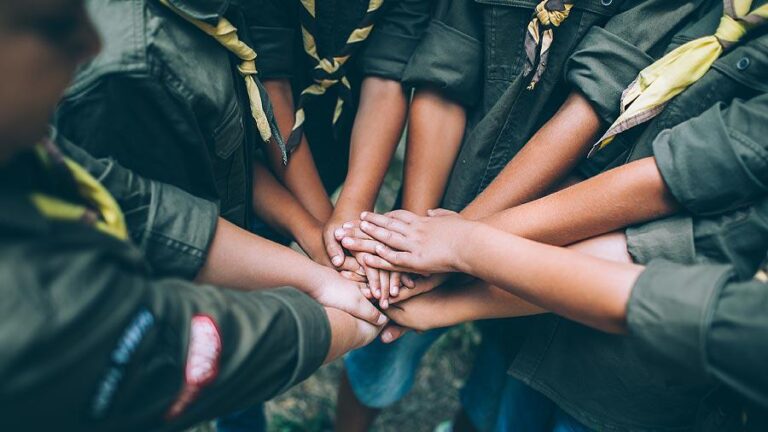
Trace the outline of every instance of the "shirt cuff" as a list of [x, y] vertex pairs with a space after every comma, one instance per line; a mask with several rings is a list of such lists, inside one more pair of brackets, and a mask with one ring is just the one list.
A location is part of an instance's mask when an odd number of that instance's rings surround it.
[[151, 195], [152, 199], [148, 208], [147, 225], [139, 240], [140, 245], [156, 276], [175, 276], [191, 280], [197, 275], [207, 259], [208, 250], [215, 234], [218, 222], [219, 210], [217, 205], [209, 201], [195, 197], [175, 187], [153, 181], [151, 186], [154, 190]]
[[712, 306], [724, 284], [734, 276], [731, 269], [725, 265], [685, 266], [661, 260], [652, 262], [640, 276], [634, 286], [627, 307], [627, 321], [630, 334], [653, 356], [663, 358], [703, 376], [706, 374], [706, 330], [709, 326]]
[[293, 76], [296, 65], [295, 60], [297, 43], [296, 42], [296, 33], [293, 29], [276, 27], [250, 26], [250, 33], [257, 56], [256, 62], [260, 80], [271, 79], [289, 78]]
[[398, 81], [402, 80], [405, 68], [420, 40], [418, 37], [411, 37], [388, 32], [378, 29], [371, 37], [370, 41], [363, 51], [360, 62], [361, 70], [364, 76], [377, 76]]
[[466, 34], [439, 21], [432, 21], [425, 33], [423, 38], [407, 66], [403, 76], [403, 82], [410, 87], [427, 86], [439, 89], [448, 97], [466, 106], [470, 106], [476, 102], [481, 88], [482, 47], [479, 41]]
[[[756, 181], [745, 167], [743, 160], [768, 160], [764, 149], [755, 144], [750, 145], [750, 138], [730, 134], [723, 122], [720, 106], [715, 106], [698, 117], [659, 134], [653, 143], [653, 151], [658, 169], [671, 193], [681, 205], [693, 213], [703, 215], [718, 214], [737, 209], [759, 197], [763, 191], [755, 188]], [[744, 144], [735, 148], [732, 142], [738, 142]]]
[[330, 348], [332, 333], [325, 308], [305, 294], [293, 288], [281, 288], [267, 292], [267, 296], [272, 296], [283, 303], [291, 312], [295, 320], [298, 336], [298, 356], [294, 373], [280, 392], [280, 393], [311, 376], [324, 362]]
[[652, 63], [654, 59], [635, 46], [601, 27], [593, 27], [585, 36], [566, 63], [565, 70], [566, 80], [577, 89], [588, 99], [603, 121], [607, 124], [613, 123], [620, 114], [620, 102], [623, 91], [627, 88], [643, 69]]

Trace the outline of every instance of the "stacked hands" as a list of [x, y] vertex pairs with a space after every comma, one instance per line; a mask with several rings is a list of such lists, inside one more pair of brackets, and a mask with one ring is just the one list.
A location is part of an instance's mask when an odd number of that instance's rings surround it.
[[[383, 215], [367, 212], [360, 213], [360, 219], [346, 222], [335, 228], [330, 227], [325, 239], [327, 251], [332, 263], [344, 278], [356, 283], [361, 292], [346, 300], [351, 301], [356, 297], [366, 303], [368, 307], [361, 306], [355, 315], [372, 323], [371, 303], [376, 304], [393, 321], [381, 332], [381, 340], [386, 343], [392, 342], [410, 329], [421, 331], [459, 323], [454, 319], [434, 312], [451, 297], [451, 293], [457, 290], [455, 279], [450, 277], [452, 273], [461, 273], [460, 243], [470, 235], [475, 223], [464, 219], [457, 213], [447, 210], [429, 210], [425, 218], [405, 210], [396, 210]], [[343, 294], [336, 289], [336, 294], [348, 295], [349, 291]], [[348, 310], [351, 305], [347, 304], [343, 309]], [[321, 303], [331, 306], [318, 297]], [[433, 289], [443, 285], [439, 291]], [[382, 321], [386, 318], [377, 314]], [[380, 326], [381, 321], [374, 321]]]

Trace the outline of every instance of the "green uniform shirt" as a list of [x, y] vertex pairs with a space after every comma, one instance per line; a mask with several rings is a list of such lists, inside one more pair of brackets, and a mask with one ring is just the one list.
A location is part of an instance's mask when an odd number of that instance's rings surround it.
[[[251, 178], [252, 158], [261, 141], [253, 120], [243, 80], [236, 67], [240, 62], [216, 41], [155, 0], [130, 1], [108, 0], [88, 1], [88, 10], [102, 37], [104, 49], [95, 59], [80, 69], [58, 110], [57, 124], [61, 132], [97, 157], [113, 157], [126, 167], [146, 177], [177, 186], [194, 195], [219, 204], [222, 217], [246, 229], [252, 209]], [[176, 6], [184, 8], [195, 17], [215, 23], [227, 2], [194, 2], [187, 0], [175, 0]], [[237, 8], [229, 8], [228, 16], [237, 27], [248, 29]], [[271, 109], [262, 88], [263, 104], [271, 118]], [[247, 42], [248, 30], [238, 33]]]
[[3, 320], [0, 329], [0, 377], [1, 430], [48, 431], [105, 431], [180, 430], [202, 420], [235, 411], [271, 397], [310, 375], [323, 362], [329, 346], [330, 332], [324, 309], [308, 297], [292, 289], [246, 293], [193, 284], [185, 280], [166, 276], [194, 276], [202, 264], [216, 225], [216, 206], [167, 185], [145, 180], [111, 162], [98, 161], [65, 143], [72, 157], [104, 182], [124, 210], [132, 237], [138, 241], [137, 245], [109, 236], [84, 223], [46, 219], [28, 199], [32, 191], [64, 198], [71, 196], [31, 152], [21, 154], [0, 169], [0, 270]]
[[[764, 138], [768, 127], [768, 106], [762, 79], [768, 72], [766, 35], [758, 34], [723, 56], [707, 75], [671, 102], [662, 114], [645, 127], [620, 138], [629, 146], [612, 148], [625, 158], [654, 155], [667, 185], [686, 211], [680, 215], [627, 230], [629, 251], [637, 262], [645, 263], [654, 258], [667, 258], [682, 264], [728, 263], [739, 279], [751, 278], [768, 248], [768, 201], [765, 194], [768, 181], [767, 151]], [[665, 364], [651, 361], [633, 340], [601, 333], [563, 319], [549, 316], [537, 318], [510, 370], [513, 374], [547, 395], [583, 423], [597, 430], [688, 430], [706, 425], [712, 430], [730, 430], [716, 427], [722, 406], [708, 404], [707, 396], [714, 388], [712, 383], [695, 374], [683, 373]], [[675, 39], [680, 42], [705, 34], [712, 34], [723, 10], [716, 3], [703, 19], [694, 23]], [[595, 84], [590, 99], [600, 101], [600, 95], [608, 95], [618, 101], [618, 95], [608, 87]], [[679, 288], [689, 302], [698, 304], [705, 292]], [[579, 79], [600, 82], [603, 75], [595, 61], [593, 71]], [[674, 319], [675, 313], [669, 312], [664, 319]], [[634, 332], [642, 332], [636, 323]]]

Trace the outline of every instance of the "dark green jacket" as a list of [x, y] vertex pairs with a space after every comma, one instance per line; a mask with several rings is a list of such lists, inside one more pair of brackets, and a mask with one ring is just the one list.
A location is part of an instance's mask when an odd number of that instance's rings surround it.
[[3, 406], [0, 431], [106, 431], [180, 430], [202, 420], [232, 412], [269, 398], [311, 374], [322, 363], [329, 346], [330, 333], [324, 309], [308, 297], [292, 289], [245, 293], [194, 284], [176, 277], [192, 278], [203, 263], [216, 226], [217, 210], [214, 204], [192, 197], [178, 189], [138, 177], [111, 161], [96, 161], [75, 147], [65, 144], [72, 157], [96, 175], [113, 193], [126, 215], [133, 243], [118, 240], [81, 222], [66, 222], [47, 219], [32, 205], [28, 195], [34, 191], [64, 198], [74, 195], [29, 152], [0, 167], [0, 284], [1, 301], [0, 402]]
[[[88, 9], [102, 37], [104, 48], [98, 56], [79, 70], [57, 112], [57, 122], [60, 132], [98, 157], [112, 156], [126, 167], [144, 176], [177, 186], [194, 195], [219, 204], [222, 217], [244, 228], [252, 211], [251, 177], [252, 159], [261, 141], [252, 118], [243, 80], [235, 67], [240, 63], [212, 38], [185, 21], [156, 0], [129, 1], [113, 0], [93, 0], [88, 2]], [[207, 1], [175, 0], [175, 4], [200, 18], [215, 23], [224, 10], [236, 26], [247, 30], [238, 32], [242, 39], [248, 41], [247, 25], [236, 7], [228, 7], [229, 1]], [[262, 97], [269, 112], [266, 92], [262, 90]]]
[[[353, 113], [358, 102], [360, 84], [363, 78], [371, 75], [401, 82], [405, 68], [429, 21], [431, 0], [385, 0], [383, 9], [374, 25], [373, 31], [360, 50], [355, 53], [345, 69], [352, 84], [354, 104], [349, 111]], [[298, 100], [298, 93], [311, 83], [310, 71], [312, 67], [301, 45], [301, 34], [297, 12], [300, 6], [298, 0], [253, 0], [243, 4], [259, 58], [258, 63], [262, 79], [290, 78], [294, 88], [294, 100]], [[346, 175], [353, 115], [342, 116], [340, 128], [334, 130], [331, 123], [336, 101], [336, 93], [332, 91], [306, 107], [307, 117], [304, 130], [322, 178], [327, 188], [332, 192], [340, 185]], [[316, 38], [320, 55], [327, 55], [341, 48], [364, 14], [369, 0], [317, 0], [317, 30]]]
[[461, 149], [446, 189], [443, 206], [458, 210], [467, 205], [489, 184], [535, 133], [557, 110], [574, 87], [574, 82], [567, 73], [569, 63], [578, 62], [584, 48], [600, 52], [604, 62], [613, 62], [613, 68], [606, 78], [628, 85], [640, 70], [662, 53], [670, 41], [704, 0], [645, 0], [641, 1], [599, 0], [576, 1], [569, 18], [557, 29], [546, 72], [534, 91], [525, 90], [528, 83], [520, 73], [525, 61], [524, 40], [527, 26], [538, 0], [444, 0], [438, 4], [435, 16], [405, 72], [405, 82], [415, 86], [430, 86], [440, 88], [448, 96], [468, 107], [468, 123]]
[[[685, 210], [682, 215], [627, 230], [629, 250], [637, 262], [645, 263], [654, 258], [668, 258], [682, 264], [727, 263], [738, 280], [750, 279], [768, 250], [768, 147], [764, 138], [768, 132], [768, 98], [763, 78], [768, 72], [768, 38], [760, 34], [722, 57], [706, 76], [673, 101], [645, 130], [633, 131], [640, 136], [631, 148], [638, 153], [653, 154], [669, 188]], [[510, 369], [511, 373], [545, 394], [583, 423], [597, 430], [688, 430], [708, 424], [709, 430], [725, 430], [723, 413], [731, 413], [718, 403], [711, 404], [707, 396], [716, 386], [695, 373], [688, 373], [651, 360], [633, 339], [604, 334], [557, 317], [536, 317]], [[716, 6], [709, 15], [680, 34], [679, 41], [714, 32], [722, 10]], [[679, 300], [698, 306], [710, 292], [686, 286]], [[662, 297], [657, 297], [654, 308], [662, 314], [657, 320], [672, 320], [679, 316], [666, 306]], [[740, 337], [731, 343], [748, 345], [754, 342], [748, 337]], [[609, 86], [594, 85], [595, 94], [614, 94], [604, 91]], [[670, 327], [670, 337], [683, 338], [688, 336]], [[642, 323], [635, 323], [633, 333], [643, 333]], [[746, 317], [752, 305], [746, 302], [741, 305]], [[645, 341], [660, 347], [669, 341]], [[673, 285], [666, 285], [667, 289], [683, 290]]]

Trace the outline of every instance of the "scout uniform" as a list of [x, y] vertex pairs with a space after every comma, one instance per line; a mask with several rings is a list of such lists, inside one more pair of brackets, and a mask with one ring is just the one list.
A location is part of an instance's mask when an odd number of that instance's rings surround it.
[[288, 147], [296, 146], [302, 133], [306, 136], [325, 186], [332, 193], [345, 178], [350, 136], [359, 95], [359, 85], [365, 77], [372, 75], [400, 82], [406, 66], [429, 20], [430, 4], [429, 0], [358, 0], [352, 1], [324, 0], [306, 1], [258, 0], [244, 4], [256, 49], [259, 53], [261, 79], [291, 78], [295, 92], [295, 100], [298, 110], [295, 130], [288, 139]]
[[1, 430], [49, 431], [54, 430], [103, 431], [178, 430], [211, 417], [268, 399], [311, 374], [324, 361], [329, 345], [330, 331], [324, 308], [292, 288], [258, 293], [237, 292], [186, 282], [201, 268], [216, 227], [217, 209], [211, 202], [194, 198], [174, 187], [142, 179], [112, 162], [97, 161], [70, 144], [62, 143], [73, 159], [65, 159], [51, 143], [19, 155], [0, 168], [0, 233], [0, 264], [3, 324], [0, 328], [0, 374]]
[[[488, 185], [537, 130], [561, 105], [572, 88], [574, 79], [565, 73], [567, 66], [587, 63], [583, 58], [593, 54], [603, 59], [614, 59], [616, 51], [626, 54], [613, 61], [611, 72], [602, 73], [599, 78], [616, 80], [612, 87], [626, 87], [640, 70], [662, 54], [671, 39], [686, 21], [693, 19], [703, 0], [689, 1], [646, 0], [641, 2], [610, 0], [562, 2], [458, 0], [446, 0], [437, 3], [434, 16], [422, 40], [404, 71], [404, 82], [409, 86], [438, 88], [444, 95], [468, 108], [468, 126], [456, 164], [450, 177], [443, 205], [459, 211]], [[373, 407], [384, 407], [401, 398], [409, 390], [419, 358], [443, 331], [433, 331], [423, 335], [408, 335], [393, 344], [384, 345], [377, 342], [347, 355], [346, 364], [350, 383], [363, 404]], [[485, 400], [478, 402], [470, 384], [462, 393], [462, 403], [476, 426], [482, 430], [492, 429], [497, 416], [485, 414], [496, 403], [487, 395], [502, 388], [487, 391]], [[536, 324], [538, 317], [516, 319], [504, 325], [506, 333], [518, 335], [503, 350], [516, 351], [529, 322]], [[364, 376], [362, 372], [378, 368], [374, 365], [397, 364], [396, 373], [374, 377]], [[489, 373], [494, 360], [488, 360], [486, 364], [476, 364], [478, 374]], [[654, 21], [653, 32], [632, 23]], [[504, 379], [495, 379], [491, 385], [503, 385]]]
[[[628, 249], [636, 262], [644, 264], [655, 258], [666, 258], [680, 264], [728, 263], [741, 281], [752, 277], [768, 247], [768, 198], [765, 193], [767, 178], [765, 135], [768, 131], [768, 99], [762, 77], [768, 73], [768, 55], [765, 32], [758, 28], [733, 44], [700, 79], [666, 104], [665, 108], [649, 123], [622, 133], [595, 155], [588, 165], [594, 167], [618, 157], [620, 161], [653, 155], [669, 189], [684, 210], [680, 215], [627, 229]], [[730, 410], [707, 397], [715, 388], [698, 374], [686, 373], [649, 361], [634, 339], [604, 334], [555, 316], [536, 317], [510, 368], [511, 374], [547, 396], [580, 422], [595, 430], [730, 430]], [[598, 112], [621, 100], [622, 90], [601, 84], [612, 66], [608, 61], [601, 67], [602, 57], [584, 51], [582, 63], [590, 67], [579, 66], [579, 81], [586, 97], [598, 106]], [[691, 24], [676, 37], [672, 48], [700, 37], [714, 34], [723, 16], [723, 6], [717, 3], [701, 11], [705, 16]], [[665, 284], [655, 288], [655, 292], [666, 291], [677, 294], [693, 305], [705, 301], [708, 291]], [[664, 309], [664, 315], [654, 315], [661, 322], [680, 316], [678, 310]], [[639, 322], [634, 324], [633, 333], [645, 333]], [[752, 4], [753, 10], [764, 5], [763, 1]], [[618, 119], [618, 111], [614, 109], [612, 121]], [[657, 347], [670, 341], [660, 340]]]
[[88, 10], [102, 37], [104, 48], [100, 55], [79, 70], [58, 109], [57, 120], [60, 132], [97, 157], [112, 156], [125, 166], [146, 177], [177, 186], [194, 195], [219, 204], [222, 217], [243, 228], [248, 228], [252, 207], [251, 181], [252, 159], [259, 145], [284, 146], [275, 125], [266, 95], [257, 78], [256, 54], [248, 37], [247, 25], [240, 10], [228, 1], [146, 0], [129, 2], [116, 0], [94, 0], [88, 2]]
[[[662, 54], [672, 38], [705, 0], [675, 1], [654, 0], [634, 1], [609, 0], [563, 1], [503, 0], [446, 0], [438, 4], [435, 16], [406, 69], [404, 81], [413, 86], [432, 86], [441, 89], [443, 94], [468, 108], [468, 122], [463, 142], [447, 187], [442, 206], [460, 211], [489, 184], [535, 133], [558, 109], [576, 84], [569, 68], [579, 60], [582, 51], [599, 52], [601, 58], [617, 67], [605, 79], [615, 86], [626, 87], [640, 70]], [[653, 26], [637, 26], [638, 22], [653, 22]], [[469, 61], [456, 61], [455, 52]]]

